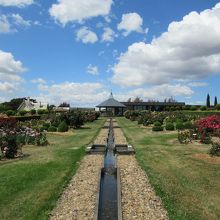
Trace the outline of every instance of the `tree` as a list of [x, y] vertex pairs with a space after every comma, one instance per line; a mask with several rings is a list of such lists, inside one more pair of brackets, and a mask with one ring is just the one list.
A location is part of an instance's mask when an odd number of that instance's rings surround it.
[[143, 102], [143, 100], [139, 97], [137, 97], [132, 101], [138, 103]]
[[130, 97], [127, 101], [127, 102], [131, 102], [131, 98]]
[[210, 96], [211, 95], [207, 94], [206, 104], [207, 108], [210, 108]]
[[70, 107], [70, 104], [69, 104], [65, 102], [62, 103], [58, 106], [61, 107]]
[[214, 103], [214, 107], [216, 107], [218, 103], [217, 98], [217, 96], [215, 96]]

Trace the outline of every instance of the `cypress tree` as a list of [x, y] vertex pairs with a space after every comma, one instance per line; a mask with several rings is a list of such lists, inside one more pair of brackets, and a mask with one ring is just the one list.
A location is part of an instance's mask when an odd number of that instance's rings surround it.
[[217, 98], [217, 96], [215, 96], [214, 105], [214, 107], [216, 107], [218, 103]]
[[210, 96], [211, 95], [207, 94], [206, 104], [207, 108], [210, 108]]

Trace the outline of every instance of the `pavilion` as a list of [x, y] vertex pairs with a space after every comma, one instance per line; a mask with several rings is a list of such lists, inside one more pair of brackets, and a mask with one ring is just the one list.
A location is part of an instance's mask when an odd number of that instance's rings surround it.
[[110, 97], [105, 101], [96, 106], [103, 115], [110, 116], [122, 116], [126, 107], [126, 106], [115, 99], [114, 98], [112, 93], [111, 91]]

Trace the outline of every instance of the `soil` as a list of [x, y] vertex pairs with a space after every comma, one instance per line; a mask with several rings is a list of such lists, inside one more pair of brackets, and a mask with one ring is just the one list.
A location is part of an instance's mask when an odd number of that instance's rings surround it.
[[199, 159], [200, 159], [206, 162], [214, 164], [220, 164], [220, 157], [216, 156], [213, 156], [213, 157], [208, 154], [194, 154], [193, 157]]

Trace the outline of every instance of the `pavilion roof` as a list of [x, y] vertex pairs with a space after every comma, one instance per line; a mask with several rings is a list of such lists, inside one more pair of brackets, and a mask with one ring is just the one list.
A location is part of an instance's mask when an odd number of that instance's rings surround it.
[[126, 106], [115, 99], [114, 98], [112, 92], [111, 93], [109, 99], [108, 99], [96, 106], [97, 107], [123, 107], [125, 108]]

